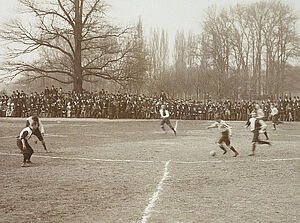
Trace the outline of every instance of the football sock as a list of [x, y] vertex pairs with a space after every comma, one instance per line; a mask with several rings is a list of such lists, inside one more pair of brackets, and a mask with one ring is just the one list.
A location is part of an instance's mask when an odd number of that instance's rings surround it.
[[222, 146], [223, 145], [219, 146], [224, 152], [223, 154], [224, 154], [228, 151]]
[[236, 155], [238, 153], [232, 145], [230, 148]]
[[267, 132], [265, 130], [264, 134], [266, 137], [266, 139], [269, 139]]

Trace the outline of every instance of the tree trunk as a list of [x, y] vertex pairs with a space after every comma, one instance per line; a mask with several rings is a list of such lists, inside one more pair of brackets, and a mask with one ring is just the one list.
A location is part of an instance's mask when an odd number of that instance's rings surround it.
[[74, 91], [79, 93], [82, 92], [82, 91], [83, 87], [82, 89], [83, 81], [81, 78], [75, 78], [73, 81], [73, 89]]
[[81, 51], [82, 31], [82, 17], [79, 4], [79, 0], [75, 0], [75, 22], [74, 39], [75, 43], [74, 62], [74, 80], [73, 87], [74, 91], [78, 92], [82, 92], [83, 79], [82, 74], [81, 59]]

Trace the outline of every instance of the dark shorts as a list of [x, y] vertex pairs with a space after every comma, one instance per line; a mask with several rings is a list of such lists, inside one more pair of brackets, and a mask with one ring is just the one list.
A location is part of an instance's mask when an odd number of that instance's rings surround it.
[[273, 123], [277, 124], [278, 122], [278, 117], [279, 119], [278, 115], [273, 115], [272, 118], [272, 123]]
[[254, 131], [253, 133], [253, 137], [252, 142], [255, 143], [260, 141], [259, 138], [259, 132], [258, 131]]
[[34, 129], [32, 133], [34, 135], [40, 140], [38, 141], [43, 141], [43, 137], [39, 129], [37, 128], [38, 129]]
[[23, 154], [31, 154], [29, 155], [33, 154], [33, 150], [29, 144], [28, 143], [26, 139], [25, 144], [26, 148], [27, 149], [23, 150], [23, 145], [21, 140], [19, 139], [17, 139], [17, 145], [19, 149], [20, 149]]
[[222, 135], [218, 142], [220, 144], [224, 143], [223, 142], [228, 146], [230, 146], [229, 132], [227, 130], [226, 132], [222, 132]]
[[171, 124], [169, 118], [164, 118], [166, 119], [162, 119], [161, 121], [161, 125], [162, 127], [165, 123], [166, 124], [170, 126]]

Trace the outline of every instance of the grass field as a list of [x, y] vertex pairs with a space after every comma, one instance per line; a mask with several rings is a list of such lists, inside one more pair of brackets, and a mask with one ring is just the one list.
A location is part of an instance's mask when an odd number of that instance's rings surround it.
[[[46, 133], [45, 139], [50, 153], [44, 153], [41, 143], [35, 144], [31, 141], [34, 152], [31, 167], [21, 168], [22, 157], [17, 147], [15, 138], [24, 126], [25, 121], [20, 119], [0, 119], [0, 178], [0, 222], [73, 222], [151, 223], [187, 223], [210, 222], [214, 223], [233, 222], [300, 222], [300, 123], [286, 123], [279, 126], [277, 131], [268, 130], [272, 146], [258, 146], [256, 156], [250, 157], [252, 135], [249, 129], [243, 128], [244, 122], [228, 122], [233, 128], [232, 143], [241, 154], [234, 159], [230, 151], [224, 156], [214, 143], [220, 135], [216, 129], [205, 129], [212, 122], [204, 121], [178, 121], [178, 133], [176, 138], [166, 125], [167, 133], [161, 132], [159, 119], [146, 121], [130, 120], [42, 119]], [[218, 154], [213, 158], [209, 154], [212, 149]]]

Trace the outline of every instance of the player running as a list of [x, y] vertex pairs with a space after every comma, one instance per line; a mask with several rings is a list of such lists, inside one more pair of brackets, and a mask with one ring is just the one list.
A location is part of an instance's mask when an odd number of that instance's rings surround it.
[[259, 134], [265, 132], [267, 126], [263, 120], [262, 119], [258, 119], [257, 116], [256, 112], [252, 112], [251, 115], [252, 116], [247, 122], [245, 126], [246, 128], [250, 126], [251, 132], [253, 133], [252, 146], [252, 153], [249, 154], [249, 156], [254, 156], [255, 154], [256, 143], [261, 144], [266, 144], [271, 145], [271, 143], [266, 141], [263, 141], [259, 139]]
[[278, 125], [279, 121], [278, 123], [279, 114], [278, 110], [274, 104], [272, 104], [271, 107], [271, 113], [272, 121], [273, 129], [276, 130], [276, 125]]
[[[264, 112], [262, 108], [261, 109], [259, 104], [256, 104], [255, 107], [256, 113], [256, 117], [259, 121], [260, 118], [263, 122], [265, 117], [265, 116]], [[264, 134], [266, 138], [266, 140], [270, 140], [269, 139], [267, 132], [267, 126], [266, 126], [263, 133], [264, 133]]]
[[167, 124], [173, 131], [176, 137], [176, 129], [174, 128], [173, 127], [171, 123], [170, 124], [169, 112], [166, 108], [166, 105], [162, 105], [160, 111], [160, 115], [162, 120], [161, 121], [161, 127], [165, 133], [166, 131], [164, 127], [164, 124]]
[[231, 144], [230, 142], [230, 138], [232, 131], [231, 132], [232, 127], [230, 126], [217, 115], [216, 114], [215, 121], [212, 125], [211, 125], [207, 127], [208, 129], [213, 128], [218, 128], [222, 135], [217, 144], [224, 152], [222, 153], [226, 155], [227, 151], [226, 147], [233, 151], [234, 153], [234, 157], [238, 156], [239, 154]]

